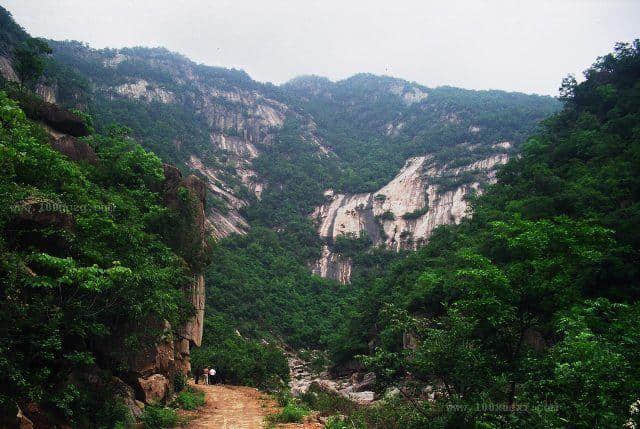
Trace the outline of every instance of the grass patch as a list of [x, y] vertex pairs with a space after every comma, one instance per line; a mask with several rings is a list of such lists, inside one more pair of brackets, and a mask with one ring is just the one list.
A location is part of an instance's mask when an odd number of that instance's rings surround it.
[[179, 408], [186, 410], [194, 410], [204, 405], [205, 403], [205, 397], [204, 392], [196, 389], [191, 388], [187, 388], [179, 393], [173, 403], [173, 405]]
[[279, 405], [284, 408], [279, 413], [273, 414], [267, 417], [267, 421], [272, 425], [276, 423], [301, 423], [305, 416], [311, 412], [308, 407], [300, 403], [296, 398], [292, 398], [288, 392], [279, 392], [276, 396]]
[[145, 429], [165, 429], [172, 428], [181, 423], [181, 419], [173, 408], [165, 407], [154, 405], [147, 405], [144, 409], [144, 411], [140, 419]]

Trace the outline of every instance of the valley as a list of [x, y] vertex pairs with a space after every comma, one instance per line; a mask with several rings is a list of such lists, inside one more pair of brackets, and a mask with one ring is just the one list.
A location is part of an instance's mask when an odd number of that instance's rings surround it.
[[[33, 38], [0, 7], [0, 166], [5, 173], [0, 181], [0, 279], [0, 423], [22, 428], [230, 427], [425, 428], [466, 427], [634, 427], [637, 422], [639, 311], [638, 233], [640, 158], [640, 41], [618, 45], [586, 70], [584, 80], [565, 77], [558, 98], [504, 91], [425, 86], [398, 78], [362, 73], [336, 81], [310, 74], [278, 85], [256, 81], [243, 70], [203, 65], [163, 48], [95, 49], [83, 42]], [[190, 378], [214, 367], [216, 385], [195, 385]]]

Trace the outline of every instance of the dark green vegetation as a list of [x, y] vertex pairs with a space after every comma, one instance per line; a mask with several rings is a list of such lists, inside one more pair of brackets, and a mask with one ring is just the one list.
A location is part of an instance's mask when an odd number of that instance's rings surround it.
[[245, 339], [236, 332], [231, 322], [222, 316], [208, 315], [205, 320], [203, 346], [192, 351], [191, 360], [192, 372], [201, 374], [204, 368], [209, 368], [213, 367], [216, 371], [215, 381], [230, 384], [252, 386], [265, 389], [282, 387], [289, 379], [289, 371], [287, 362], [282, 352], [278, 347], [271, 345], [264, 345], [257, 341]]
[[[342, 303], [351, 294], [348, 290], [309, 275], [308, 264], [319, 256], [322, 243], [307, 215], [326, 200], [322, 192], [329, 188], [348, 192], [373, 191], [393, 177], [409, 156], [431, 153], [441, 161], [471, 162], [503, 149], [490, 146], [507, 139], [517, 147], [540, 120], [556, 110], [559, 102], [551, 98], [494, 91], [470, 91], [452, 88], [431, 89], [396, 79], [361, 74], [337, 83], [302, 77], [280, 87], [253, 81], [242, 71], [196, 65], [180, 55], [161, 49], [94, 50], [78, 42], [50, 42], [54, 53], [45, 73], [44, 82], [57, 89], [60, 104], [81, 109], [91, 114], [98, 133], [115, 121], [131, 128], [133, 137], [164, 160], [181, 164], [194, 154], [218, 172], [218, 179], [249, 204], [241, 212], [253, 230], [245, 237], [231, 237], [220, 241], [213, 252], [216, 260], [207, 273], [208, 311], [228, 316], [244, 333], [277, 336], [294, 345], [325, 344], [342, 317]], [[224, 91], [241, 94], [247, 90], [288, 106], [284, 127], [272, 131], [275, 137], [267, 144], [253, 141], [260, 154], [250, 162], [259, 180], [266, 185], [259, 202], [241, 183], [234, 167], [235, 154], [216, 147], [209, 140], [213, 131], [235, 139], [247, 131], [234, 122], [220, 127], [212, 118], [211, 107], [203, 101], [202, 88], [207, 92]], [[118, 95], [115, 88], [142, 80], [148, 82], [148, 88], [171, 92], [176, 101], [168, 103]], [[253, 111], [245, 105], [220, 96], [215, 98], [216, 111], [243, 121], [251, 119]], [[221, 196], [208, 196], [209, 207], [223, 215], [228, 215], [227, 203]], [[198, 75], [197, 79], [187, 78], [186, 69]], [[328, 153], [318, 147], [317, 136]], [[404, 94], [418, 94], [414, 100]], [[397, 131], [387, 132], [389, 124]]]
[[194, 410], [204, 405], [205, 403], [205, 397], [204, 392], [192, 388], [188, 388], [183, 390], [178, 393], [174, 402], [176, 406], [182, 409], [189, 410]]
[[[123, 370], [119, 359], [96, 348], [129, 323], [143, 323], [149, 318], [167, 318], [175, 327], [190, 313], [180, 290], [192, 258], [170, 248], [180, 216], [163, 208], [154, 189], [162, 179], [159, 159], [134, 144], [121, 129], [109, 127], [114, 120], [129, 126], [133, 136], [164, 159], [182, 163], [193, 153], [223, 173], [220, 178], [250, 204], [242, 210], [252, 229], [246, 236], [231, 236], [214, 244], [207, 274], [207, 318], [204, 346], [193, 353], [194, 369], [213, 364], [224, 381], [270, 387], [287, 379], [286, 364], [280, 351], [257, 342], [263, 337], [292, 345], [328, 349], [335, 372], [360, 364], [376, 372], [379, 392], [398, 385], [404, 393], [368, 409], [319, 394], [287, 403], [281, 419], [299, 419], [306, 407], [344, 414], [329, 427], [417, 428], [434, 427], [620, 427], [631, 417], [628, 410], [640, 391], [639, 273], [640, 175], [640, 44], [620, 45], [586, 72], [586, 82], [565, 79], [562, 90], [564, 110], [536, 129], [537, 121], [556, 111], [553, 99], [492, 91], [468, 91], [451, 88], [428, 89], [396, 79], [361, 75], [336, 83], [316, 78], [301, 78], [279, 88], [254, 82], [242, 71], [195, 66], [211, 88], [255, 91], [291, 106], [284, 126], [269, 145], [256, 144], [260, 152], [251, 165], [266, 187], [258, 202], [241, 186], [228, 153], [211, 148], [209, 125], [190, 96], [190, 82], [177, 83], [175, 73], [189, 61], [164, 49], [124, 49], [128, 59], [108, 68], [103, 61], [114, 58], [115, 51], [96, 51], [75, 42], [53, 43], [54, 56], [45, 60], [43, 83], [57, 86], [60, 103], [90, 112], [97, 134], [85, 139], [97, 151], [98, 165], [72, 163], [49, 147], [43, 130], [26, 120], [20, 109], [3, 94], [0, 138], [3, 206], [0, 210], [3, 299], [0, 303], [0, 376], [5, 404], [15, 397], [38, 401], [81, 426], [90, 410], [108, 425], [127, 419], [122, 404], [66, 383], [76, 370], [100, 365], [104, 379]], [[429, 154], [450, 166], [462, 166], [502, 150], [494, 145], [507, 139], [523, 154], [501, 170], [498, 184], [473, 202], [474, 217], [458, 226], [440, 228], [421, 250], [399, 254], [372, 248], [369, 236], [344, 236], [331, 243], [335, 252], [354, 261], [353, 284], [344, 286], [310, 275], [307, 264], [318, 256], [322, 243], [307, 215], [324, 200], [325, 188], [348, 192], [374, 191], [394, 176], [408, 156]], [[32, 85], [46, 53], [3, 16], [2, 50], [10, 46], [18, 61], [28, 65], [27, 86]], [[51, 213], [56, 222], [34, 233], [32, 224], [17, 220], [25, 205], [45, 202], [56, 207], [114, 207], [113, 211], [90, 210], [73, 213], [73, 229], [65, 213]], [[106, 89], [129, 82], [128, 77], [146, 80], [179, 96], [180, 104], [116, 97]], [[143, 420], [157, 426], [171, 424], [175, 411], [149, 406]], [[475, 178], [469, 174], [438, 179], [442, 189], [454, 188]], [[245, 118], [242, 106], [220, 99], [218, 104]], [[326, 155], [312, 138], [308, 119], [314, 120]], [[32, 95], [12, 88], [27, 112]], [[226, 202], [210, 195], [209, 200], [222, 213]], [[150, 65], [161, 60], [175, 65], [175, 70]], [[238, 138], [240, 130], [225, 126], [225, 135]], [[181, 402], [192, 407], [192, 398], [183, 393]]]
[[[449, 87], [430, 88], [390, 77], [360, 74], [335, 83], [323, 78], [307, 76], [297, 78], [282, 86], [289, 102], [313, 116], [325, 145], [337, 156], [342, 166], [340, 175], [331, 177], [332, 182], [325, 187], [351, 193], [375, 191], [391, 180], [409, 157], [430, 153], [442, 162], [470, 163], [497, 151], [491, 145], [504, 141], [511, 141], [517, 145], [534, 130], [537, 122], [556, 111], [558, 106], [552, 98], [499, 91], [475, 91]], [[471, 151], [456, 144], [462, 143], [475, 148]]]
[[[194, 310], [187, 293], [194, 272], [200, 271], [205, 260], [185, 243], [193, 224], [190, 193], [185, 187], [179, 191], [176, 209], [168, 209], [162, 191], [165, 178], [163, 164], [157, 156], [145, 150], [129, 137], [127, 128], [112, 126], [102, 134], [89, 134], [90, 127], [79, 116], [45, 103], [31, 91], [47, 63], [48, 46], [40, 40], [29, 38], [18, 26], [2, 25], [2, 53], [11, 53], [22, 83], [18, 85], [3, 81], [0, 93], [0, 191], [0, 382], [0, 420], [3, 424], [16, 414], [17, 407], [36, 403], [40, 417], [54, 424], [66, 422], [76, 427], [110, 428], [132, 422], [129, 410], [123, 403], [125, 384], [116, 377], [127, 378], [136, 352], [155, 342], [163, 331], [161, 322], [165, 320], [175, 327], [183, 326]], [[78, 132], [83, 138], [66, 137], [63, 143], [55, 142], [39, 121], [48, 121], [53, 125]], [[73, 155], [66, 156], [53, 148], [65, 143]]]
[[22, 403], [36, 401], [57, 411], [63, 417], [79, 425], [97, 410], [85, 408], [94, 392], [83, 392], [84, 387], [69, 382], [70, 376], [87, 371], [96, 372], [106, 379], [124, 370], [119, 350], [105, 350], [100, 344], [114, 343], [113, 337], [128, 329], [131, 333], [126, 342], [132, 346], [143, 340], [132, 327], [150, 320], [168, 320], [174, 326], [181, 326], [191, 312], [182, 287], [189, 282], [189, 271], [184, 259], [170, 248], [163, 231], [173, 215], [163, 205], [159, 194], [155, 191], [164, 178], [162, 164], [156, 156], [145, 151], [116, 130], [110, 135], [94, 135], [85, 139], [97, 153], [99, 164], [74, 163], [52, 148], [42, 128], [28, 120], [17, 104], [0, 92], [0, 162], [3, 173], [0, 183], [3, 204], [0, 210], [0, 227], [3, 233], [0, 243], [1, 266], [0, 334], [2, 393], [0, 397], [3, 407], [11, 406], [18, 398]]
[[[428, 384], [441, 393], [433, 403], [421, 402], [403, 427], [621, 427], [630, 417], [630, 410], [640, 388], [640, 331], [637, 326], [639, 289], [640, 159], [640, 41], [630, 45], [618, 45], [614, 53], [601, 58], [585, 73], [587, 80], [577, 85], [571, 78], [563, 83], [564, 111], [545, 121], [543, 129], [523, 145], [521, 158], [511, 160], [499, 175], [499, 183], [474, 202], [474, 217], [455, 227], [441, 227], [425, 247], [393, 263], [385, 274], [374, 279], [356, 276], [353, 286], [362, 290], [339, 345], [350, 345], [351, 353], [338, 348], [333, 356], [341, 360], [360, 353], [364, 364], [377, 372], [380, 388], [401, 382], [411, 373], [405, 389], [415, 393]], [[403, 348], [403, 333], [415, 337], [415, 348]], [[367, 427], [393, 427], [371, 422]]]
[[278, 423], [291, 423], [302, 422], [305, 416], [309, 414], [310, 410], [300, 399], [292, 397], [287, 391], [280, 391], [275, 394], [278, 403], [282, 410], [278, 413], [269, 415], [267, 421], [272, 425]]
[[212, 257], [217, 262], [209, 268], [207, 275], [208, 288], [207, 307], [209, 314], [220, 314], [232, 319], [241, 331], [257, 338], [282, 335], [288, 344], [297, 347], [326, 345], [326, 337], [340, 320], [342, 303], [349, 295], [349, 288], [310, 274], [307, 268], [303, 265], [305, 261], [295, 248], [304, 249], [297, 241], [291, 241], [289, 236], [278, 234], [269, 229], [255, 226], [247, 236], [227, 238], [214, 247]]

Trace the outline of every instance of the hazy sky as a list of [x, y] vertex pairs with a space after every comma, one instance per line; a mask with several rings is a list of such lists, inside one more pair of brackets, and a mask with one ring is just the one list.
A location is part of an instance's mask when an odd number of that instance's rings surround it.
[[478, 89], [492, 88], [555, 95], [562, 78], [569, 73], [579, 74], [599, 56], [610, 52], [615, 41], [630, 41], [640, 36], [640, 0], [525, 1], [457, 0], [432, 1], [276, 0], [247, 1], [241, 0], [101, 0], [0, 0], [22, 26], [33, 35], [61, 40], [72, 39], [88, 42], [92, 47], [163, 46], [204, 64], [245, 69], [254, 79], [280, 83], [302, 74], [317, 74], [336, 80], [361, 72], [390, 75], [416, 81], [429, 86], [448, 85]]

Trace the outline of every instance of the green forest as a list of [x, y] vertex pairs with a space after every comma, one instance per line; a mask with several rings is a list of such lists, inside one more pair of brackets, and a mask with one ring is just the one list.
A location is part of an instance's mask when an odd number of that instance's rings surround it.
[[[136, 418], [147, 429], [180, 424], [175, 410], [203, 406], [181, 372], [171, 367], [171, 404], [147, 403], [142, 415], [133, 416], [121, 384], [135, 383], [139, 352], [164, 342], [185, 340], [181, 329], [197, 312], [190, 294], [194, 276], [204, 275], [206, 298], [202, 345], [189, 351], [192, 374], [215, 362], [221, 383], [256, 387], [273, 394], [295, 422], [313, 410], [329, 418], [327, 428], [584, 428], [635, 427], [640, 421], [637, 402], [640, 389], [640, 144], [640, 40], [615, 45], [612, 53], [598, 58], [578, 82], [572, 75], [562, 80], [559, 99], [498, 91], [477, 91], [446, 87], [430, 88], [390, 77], [361, 74], [337, 82], [307, 75], [278, 86], [256, 82], [241, 70], [194, 65], [187, 58], [161, 48], [93, 49], [79, 42], [32, 38], [0, 7], [0, 55], [11, 59], [20, 83], [1, 78], [0, 85], [0, 314], [0, 427], [19, 411], [36, 409], [55, 427], [133, 428]], [[364, 193], [376, 191], [390, 181], [410, 157], [428, 154], [440, 165], [462, 166], [505, 151], [511, 158], [497, 173], [497, 182], [469, 200], [473, 215], [456, 225], [442, 225], [418, 249], [395, 251], [373, 245], [367, 234], [321, 239], [311, 213], [327, 201], [324, 192]], [[274, 138], [255, 142], [258, 152], [250, 166], [265, 187], [258, 198], [243, 183], [229, 153], [212, 147], [210, 123], [198, 103], [202, 84], [224, 91], [252, 91], [288, 107], [281, 127], [271, 130]], [[246, 233], [201, 240], [198, 194], [185, 183], [190, 155], [199, 156], [244, 203], [237, 209], [248, 225]], [[374, 372], [376, 403], [363, 407], [323, 391], [312, 391], [294, 399], [286, 387], [291, 378], [286, 353], [310, 354], [334, 376]], [[312, 274], [310, 267], [325, 245], [353, 263], [349, 285]], [[141, 78], [175, 95], [177, 102], [167, 103], [114, 96], [105, 89], [130, 82]], [[231, 202], [207, 189], [207, 213], [228, 214]], [[221, 97], [218, 105], [246, 120], [254, 113]], [[62, 151], [55, 136], [62, 126], [79, 158]], [[198, 71], [198, 83], [176, 79], [176, 70], [189, 66]], [[37, 93], [42, 85], [57, 88], [56, 107]], [[453, 189], [474, 179], [471, 173], [438, 184]], [[426, 207], [401, 216], [408, 221], [427, 214]], [[129, 58], [109, 68], [103, 64], [121, 53]], [[230, 138], [241, 138], [241, 129], [218, 130]], [[423, 98], [408, 104], [402, 94], [410, 92]], [[495, 145], [508, 140], [509, 149]]]

